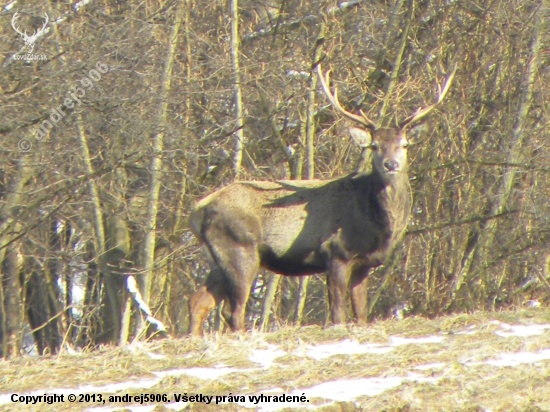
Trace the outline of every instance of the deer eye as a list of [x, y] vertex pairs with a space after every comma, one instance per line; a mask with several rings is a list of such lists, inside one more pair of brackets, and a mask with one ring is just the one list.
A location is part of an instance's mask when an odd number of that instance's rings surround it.
[[370, 148], [370, 149], [374, 151], [378, 150], [379, 147], [377, 143], [371, 143]]
[[410, 143], [406, 142], [402, 144], [402, 147], [406, 149], [409, 148], [409, 144]]

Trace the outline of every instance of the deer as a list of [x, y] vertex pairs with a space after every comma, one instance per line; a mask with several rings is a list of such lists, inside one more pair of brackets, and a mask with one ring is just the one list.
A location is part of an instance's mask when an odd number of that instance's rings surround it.
[[49, 21], [49, 18], [47, 14], [45, 14], [45, 19], [42, 28], [34, 31], [32, 35], [27, 35], [26, 29], [24, 32], [19, 28], [17, 26], [18, 11], [13, 16], [11, 21], [13, 29], [20, 35], [22, 36], [25, 43], [27, 54], [32, 54], [34, 49], [35, 43], [45, 31], [47, 25]]
[[346, 323], [348, 290], [355, 322], [365, 324], [367, 320], [367, 280], [369, 272], [384, 263], [392, 250], [403, 236], [408, 222], [413, 197], [409, 183], [407, 151], [410, 143], [407, 133], [410, 126], [426, 116], [443, 100], [449, 89], [456, 71], [456, 66], [447, 78], [434, 103], [417, 111], [393, 127], [380, 127], [363, 112], [355, 114], [345, 110], [339, 102], [337, 89], [332, 93], [330, 87], [330, 69], [324, 76], [319, 63], [317, 71], [321, 86], [332, 107], [342, 116], [360, 127], [349, 127], [349, 135], [359, 146], [372, 152], [372, 172], [357, 172], [330, 180], [237, 181], [207, 196], [198, 202], [189, 217], [189, 228], [203, 247], [211, 269], [204, 283], [189, 298], [190, 334], [200, 336], [204, 334], [204, 321], [212, 309], [224, 301], [223, 314], [232, 331], [243, 331], [245, 327], [245, 309], [252, 285], [260, 267], [285, 276], [304, 276], [326, 272], [330, 313], [332, 324]]

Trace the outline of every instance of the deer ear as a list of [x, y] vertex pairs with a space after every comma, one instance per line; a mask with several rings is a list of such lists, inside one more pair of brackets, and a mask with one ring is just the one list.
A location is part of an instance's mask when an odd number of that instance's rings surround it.
[[426, 139], [427, 131], [427, 124], [425, 123], [421, 123], [417, 125], [416, 125], [408, 130], [407, 131], [406, 135], [408, 140], [411, 145], [415, 145], [421, 143]]
[[363, 148], [369, 147], [371, 143], [372, 140], [371, 133], [367, 130], [354, 127], [350, 127], [348, 130], [352, 138], [357, 145]]

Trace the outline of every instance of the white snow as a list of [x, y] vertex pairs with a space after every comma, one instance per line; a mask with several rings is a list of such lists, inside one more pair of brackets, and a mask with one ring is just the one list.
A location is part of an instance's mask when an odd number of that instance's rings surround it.
[[[427, 378], [419, 374], [410, 373], [405, 377], [369, 378], [357, 379], [328, 381], [312, 387], [304, 389], [296, 389], [287, 394], [293, 396], [305, 396], [309, 401], [313, 398], [321, 398], [339, 402], [349, 402], [361, 396], [367, 396], [372, 397], [399, 386], [406, 381], [411, 381], [421, 383], [437, 383], [440, 378]], [[261, 403], [255, 404], [250, 401], [245, 402], [240, 402], [239, 405], [249, 408], [258, 408], [258, 411], [267, 412], [276, 411], [285, 408], [297, 408], [310, 410], [319, 407], [306, 403], [285, 402], [277, 403]], [[268, 391], [263, 391], [257, 394], [264, 393]], [[326, 406], [330, 404], [318, 405], [321, 406]]]
[[5, 5], [3, 8], [4, 11], [9, 11], [16, 5], [18, 1], [16, 0], [14, 1], [13, 1]]
[[499, 325], [505, 330], [503, 331], [497, 331], [494, 333], [502, 337], [510, 337], [514, 336], [519, 337], [525, 337], [539, 335], [543, 334], [547, 329], [550, 329], [550, 324], [544, 324], [522, 325], [510, 325], [503, 323]]
[[361, 396], [375, 396], [387, 390], [397, 387], [406, 381], [436, 383], [441, 378], [427, 378], [422, 375], [413, 373], [409, 373], [406, 377], [367, 378], [351, 380], [340, 380], [325, 382], [307, 389], [296, 391], [296, 394], [303, 392], [308, 399], [314, 397], [319, 397], [336, 401], [349, 401]]
[[263, 369], [268, 369], [275, 365], [274, 360], [287, 354], [287, 352], [279, 349], [274, 345], [269, 345], [269, 349], [252, 349], [252, 355], [248, 357], [250, 361], [257, 363], [261, 365]]
[[309, 345], [304, 349], [295, 351], [294, 354], [298, 356], [306, 356], [318, 360], [325, 359], [332, 356], [341, 355], [376, 354], [383, 354], [392, 351], [394, 347], [410, 344], [418, 344], [441, 343], [447, 338], [443, 336], [428, 336], [430, 337], [418, 338], [390, 337], [390, 344], [386, 345], [374, 343], [360, 343], [354, 340], [347, 339], [335, 343], [319, 345]]
[[163, 323], [157, 319], [153, 317], [150, 309], [146, 302], [143, 299], [138, 287], [134, 276], [127, 276], [127, 289], [132, 295], [140, 310], [147, 315], [146, 321], [156, 326], [157, 331], [161, 331], [166, 332], [167, 330]]
[[[311, 345], [306, 346], [305, 356], [318, 360], [325, 359], [332, 356], [339, 355], [352, 355], [369, 353], [374, 354], [381, 354], [389, 352], [393, 349], [390, 347], [374, 343], [364, 343], [362, 344], [354, 340], [347, 339], [342, 341], [330, 344], [318, 345], [315, 346]], [[301, 352], [296, 352], [298, 356]]]
[[[246, 396], [247, 401], [238, 403], [240, 406], [266, 412], [276, 411], [285, 408], [296, 408], [302, 410], [310, 410], [329, 405], [335, 402], [352, 401], [362, 396], [372, 397], [398, 387], [406, 382], [437, 384], [441, 377], [427, 377], [415, 371], [440, 371], [448, 364], [442, 361], [414, 366], [405, 376], [393, 376], [335, 380], [321, 383], [307, 388], [289, 389], [275, 388], [267, 389], [256, 394], [272, 395], [283, 394], [294, 396], [304, 396], [310, 401], [314, 398], [323, 399], [327, 402], [322, 405], [315, 405], [311, 402], [266, 402], [255, 404]], [[124, 393], [130, 390], [151, 388], [160, 383], [165, 377], [185, 375], [211, 381], [236, 374], [247, 374], [251, 375], [274, 366], [283, 367], [275, 362], [278, 358], [290, 354], [277, 345], [263, 343], [260, 349], [249, 349], [249, 360], [259, 366], [252, 368], [236, 368], [229, 365], [219, 364], [213, 367], [195, 367], [151, 372], [154, 378], [142, 379], [132, 378], [127, 381], [99, 386], [93, 385], [86, 385], [75, 388], [58, 388], [34, 391], [23, 395], [38, 395], [49, 394]], [[414, 344], [441, 344], [451, 338], [446, 335], [431, 336], [414, 338], [399, 336], [390, 336], [388, 343], [383, 344], [367, 342], [363, 343], [350, 339], [324, 344], [314, 345], [301, 343], [291, 354], [318, 360], [322, 360], [338, 355], [385, 354], [400, 346]], [[497, 367], [516, 367], [521, 364], [539, 364], [550, 359], [550, 348], [534, 352], [519, 352], [492, 354], [490, 358], [485, 354], [478, 354], [473, 358], [460, 360], [462, 364], [469, 367], [480, 365], [489, 365]], [[550, 330], [550, 324], [526, 325], [511, 325], [498, 321], [492, 321], [487, 324], [500, 326], [494, 333], [504, 338], [513, 336], [523, 338], [541, 335]], [[117, 407], [92, 407], [85, 410], [92, 412], [109, 412], [124, 409], [134, 412], [151, 412], [159, 405], [121, 405]], [[152, 353], [150, 346], [135, 344], [126, 348], [136, 355], [147, 356], [153, 359], [165, 359], [165, 355]], [[171, 410], [181, 411], [190, 405], [183, 402], [162, 405]], [[479, 325], [470, 325], [462, 332], [455, 334], [470, 334], [480, 331]], [[11, 404], [11, 394], [0, 394], [0, 405]]]
[[74, 3], [73, 6], [75, 10], [75, 11], [79, 12], [81, 8], [85, 6], [91, 2], [91, 0], [82, 0]]
[[462, 331], [454, 333], [456, 335], [472, 335], [477, 333], [480, 331], [474, 330], [476, 327], [476, 325], [469, 325], [466, 331]]
[[394, 337], [390, 337], [392, 347], [393, 346], [398, 346], [410, 344], [417, 344], [438, 343], [442, 343], [446, 339], [445, 336], [430, 336], [423, 338], [414, 338]]
[[150, 352], [146, 352], [148, 356], [152, 359], [157, 360], [165, 359], [168, 357], [166, 356], [161, 354], [157, 354]]
[[546, 349], [538, 352], [521, 352], [503, 353], [499, 355], [496, 359], [480, 362], [471, 362], [467, 361], [462, 363], [468, 366], [474, 366], [479, 365], [486, 364], [499, 367], [507, 367], [505, 366], [513, 367], [517, 366], [521, 364], [530, 363], [537, 363], [544, 360], [550, 360], [550, 349]]

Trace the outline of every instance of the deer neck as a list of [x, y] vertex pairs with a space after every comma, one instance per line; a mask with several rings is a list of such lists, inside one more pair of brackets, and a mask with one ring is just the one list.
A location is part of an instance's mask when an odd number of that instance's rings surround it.
[[407, 220], [409, 215], [411, 202], [411, 191], [407, 171], [403, 170], [398, 174], [389, 178], [386, 178], [375, 172], [374, 174], [377, 181], [377, 196], [380, 203], [385, 206], [384, 208], [390, 216], [390, 219], [397, 221], [401, 224]]

